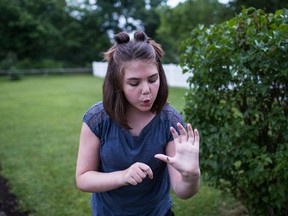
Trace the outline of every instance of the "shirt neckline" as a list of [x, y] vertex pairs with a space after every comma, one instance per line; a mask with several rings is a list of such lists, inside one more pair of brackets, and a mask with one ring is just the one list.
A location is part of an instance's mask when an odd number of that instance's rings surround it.
[[125, 129], [125, 132], [130, 135], [133, 139], [139, 139], [144, 136], [146, 135], [146, 134], [150, 129], [155, 121], [157, 121], [160, 115], [160, 111], [159, 113], [156, 113], [156, 114], [146, 126], [144, 126], [144, 127], [139, 134], [140, 135], [132, 135], [130, 131], [127, 129]]

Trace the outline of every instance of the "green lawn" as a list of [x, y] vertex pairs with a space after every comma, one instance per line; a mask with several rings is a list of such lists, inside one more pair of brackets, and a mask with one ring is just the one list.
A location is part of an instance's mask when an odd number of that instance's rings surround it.
[[[7, 77], [0, 77], [0, 156], [1, 174], [7, 178], [14, 194], [18, 196], [21, 209], [32, 211], [30, 216], [75, 216], [90, 215], [90, 194], [81, 192], [76, 189], [74, 175], [80, 129], [84, 112], [95, 102], [101, 100], [102, 79], [96, 78], [89, 75], [50, 75], [48, 76], [25, 76], [23, 80], [11, 82]], [[227, 196], [222, 195], [219, 191], [209, 187], [203, 183], [199, 193], [191, 199], [184, 201], [174, 198], [174, 210], [178, 216], [195, 216], [226, 215], [224, 209], [233, 207], [235, 202]], [[184, 97], [185, 89], [171, 88], [169, 102], [180, 111], [184, 104]]]

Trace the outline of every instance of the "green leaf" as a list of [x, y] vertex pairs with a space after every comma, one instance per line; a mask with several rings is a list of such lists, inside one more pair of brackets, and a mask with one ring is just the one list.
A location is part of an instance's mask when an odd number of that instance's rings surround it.
[[240, 169], [242, 162], [240, 161], [235, 161], [234, 164], [233, 164], [236, 169]]

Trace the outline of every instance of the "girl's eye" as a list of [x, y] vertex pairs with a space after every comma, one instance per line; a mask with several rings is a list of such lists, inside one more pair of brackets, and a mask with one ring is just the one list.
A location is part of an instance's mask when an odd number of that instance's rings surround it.
[[157, 81], [157, 77], [156, 79], [150, 79], [149, 82], [152, 83], [156, 82]]
[[138, 82], [129, 82], [128, 85], [132, 86], [136, 86], [140, 83]]
[[158, 80], [158, 76], [155, 76], [149, 79], [150, 84], [151, 83], [153, 83], [157, 81]]

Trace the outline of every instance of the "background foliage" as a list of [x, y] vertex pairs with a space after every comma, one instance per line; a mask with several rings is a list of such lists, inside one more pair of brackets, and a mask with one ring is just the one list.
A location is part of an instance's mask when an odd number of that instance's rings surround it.
[[246, 205], [251, 215], [287, 215], [288, 209], [287, 185], [288, 179], [288, 63], [288, 10], [281, 10], [267, 14], [262, 10], [249, 9], [245, 9], [236, 17], [226, 22], [206, 28], [202, 25], [194, 29], [184, 45], [185, 52], [182, 64], [184, 71], [194, 73], [188, 80], [192, 88], [187, 94], [184, 112], [188, 122], [194, 122], [195, 127], [202, 131], [202, 138], [201, 167], [207, 178], [217, 187], [231, 192]]
[[159, 13], [160, 14], [161, 24], [157, 30], [157, 35], [161, 44], [163, 45], [166, 52], [166, 57], [165, 62], [171, 62], [178, 63], [180, 60], [180, 54], [181, 52], [179, 44], [185, 39], [190, 36], [191, 31], [199, 24], [203, 24], [204, 26], [208, 26], [212, 24], [219, 23], [233, 16], [233, 14], [229, 8], [215, 0], [189, 0], [184, 3], [180, 4], [175, 8], [171, 10], [169, 7], [163, 7]]
[[0, 69], [8, 69], [13, 66], [20, 69], [29, 68], [42, 68], [68, 67], [86, 67], [91, 65], [91, 61], [101, 61], [103, 52], [109, 48], [111, 40], [114, 34], [124, 30], [130, 32], [136, 29], [143, 29], [152, 38], [161, 43], [166, 53], [164, 63], [179, 63], [181, 50], [178, 48], [182, 40], [189, 36], [191, 31], [199, 24], [207, 26], [224, 21], [235, 16], [235, 13], [241, 11], [241, 5], [248, 6], [253, 6], [260, 9], [268, 10], [273, 12], [284, 7], [288, 8], [288, 1], [267, 1], [257, 0], [249, 1], [235, 0], [227, 4], [221, 4], [216, 0], [187, 0], [173, 8], [169, 7], [166, 0], [155, 0], [151, 1], [143, 0], [112, 0], [108, 1], [104, 0], [21, 0], [0, 0]]

